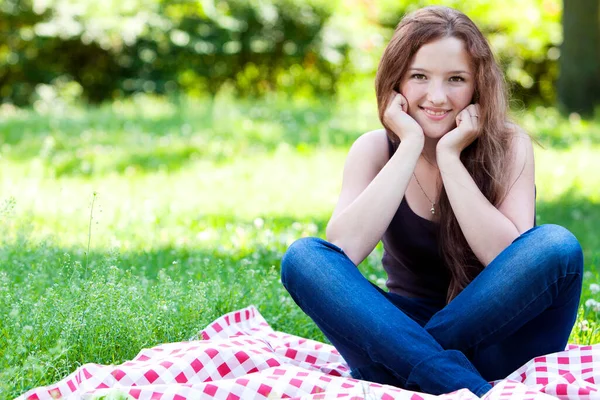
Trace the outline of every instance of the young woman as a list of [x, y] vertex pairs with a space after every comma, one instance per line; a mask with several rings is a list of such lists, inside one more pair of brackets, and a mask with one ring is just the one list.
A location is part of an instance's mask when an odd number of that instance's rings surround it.
[[[293, 243], [282, 259], [282, 282], [296, 302], [315, 322], [348, 363], [353, 377], [438, 395], [466, 387], [479, 397], [492, 388], [488, 381], [502, 379], [535, 356], [564, 350], [576, 317], [582, 284], [583, 258], [579, 243], [567, 229], [554, 225], [535, 226], [535, 198], [533, 149], [528, 135], [507, 119], [507, 98], [502, 75], [486, 39], [470, 19], [458, 11], [443, 7], [425, 7], [403, 18], [382, 57], [375, 82], [380, 120], [385, 129], [365, 133], [353, 143], [345, 164], [341, 194], [326, 230], [327, 240], [306, 237]], [[356, 268], [382, 239], [384, 247], [382, 263], [388, 275], [387, 293], [369, 282]]]

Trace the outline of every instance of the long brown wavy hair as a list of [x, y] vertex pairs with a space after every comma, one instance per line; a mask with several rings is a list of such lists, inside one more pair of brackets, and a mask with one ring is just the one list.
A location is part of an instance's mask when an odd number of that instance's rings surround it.
[[[380, 120], [386, 129], [388, 137], [397, 146], [399, 139], [382, 120], [393, 90], [398, 90], [401, 80], [408, 68], [416, 52], [424, 45], [436, 40], [448, 37], [454, 37], [462, 40], [469, 55], [475, 71], [475, 89], [472, 102], [480, 105], [479, 119], [482, 131], [479, 137], [461, 153], [461, 160], [484, 196], [497, 207], [507, 193], [509, 143], [512, 135], [507, 121], [508, 95], [503, 74], [496, 61], [487, 40], [473, 22], [464, 14], [448, 7], [430, 6], [406, 15], [399, 23], [391, 40], [385, 50], [378, 68], [375, 84], [379, 115]], [[447, 294], [447, 303], [457, 296], [482, 270], [483, 266], [476, 257], [465, 239], [451, 206], [445, 190], [442, 186], [439, 201], [439, 236], [440, 252], [449, 271], [451, 279]]]

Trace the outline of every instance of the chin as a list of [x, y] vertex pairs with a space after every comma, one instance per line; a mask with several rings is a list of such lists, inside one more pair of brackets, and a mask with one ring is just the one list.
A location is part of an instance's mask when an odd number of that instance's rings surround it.
[[424, 135], [428, 138], [436, 140], [442, 139], [441, 138], [453, 129], [452, 127], [448, 128], [441, 128], [437, 127], [439, 128], [434, 128], [424, 129]]
[[445, 121], [445, 123], [437, 123], [430, 120], [421, 116], [413, 117], [422, 128], [425, 136], [431, 139], [438, 140], [457, 126], [454, 122], [454, 115], [446, 117], [449, 117], [449, 121]]

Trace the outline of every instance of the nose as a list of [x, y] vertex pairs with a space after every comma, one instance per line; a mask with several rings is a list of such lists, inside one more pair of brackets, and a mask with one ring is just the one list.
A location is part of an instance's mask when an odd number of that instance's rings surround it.
[[443, 105], [446, 101], [447, 96], [445, 88], [443, 83], [436, 80], [431, 80], [428, 87], [427, 100], [433, 105]]

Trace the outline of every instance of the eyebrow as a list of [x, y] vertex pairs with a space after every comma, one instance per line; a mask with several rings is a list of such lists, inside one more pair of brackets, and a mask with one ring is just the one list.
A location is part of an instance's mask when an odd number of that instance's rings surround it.
[[[462, 74], [471, 75], [471, 73], [467, 71], [459, 70], [455, 70], [457, 71], [449, 71], [448, 74]], [[410, 68], [409, 71], [416, 71], [425, 72], [429, 72], [428, 70], [421, 68]]]

